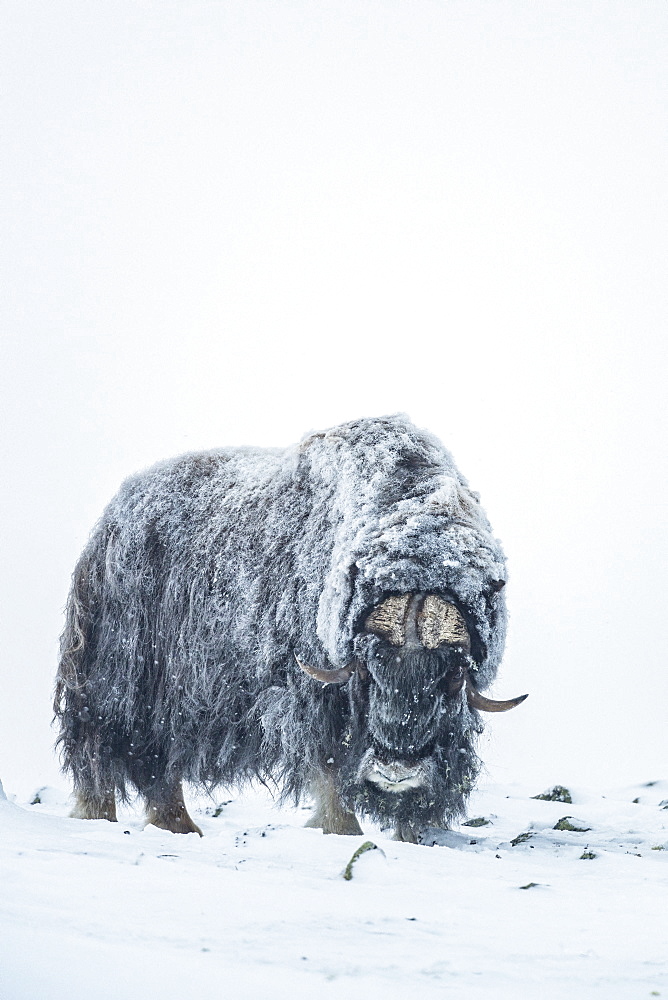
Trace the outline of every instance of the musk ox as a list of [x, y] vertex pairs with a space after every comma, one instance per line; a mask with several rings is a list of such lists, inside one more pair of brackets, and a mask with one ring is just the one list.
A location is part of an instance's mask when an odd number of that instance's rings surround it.
[[308, 825], [339, 834], [361, 834], [357, 815], [365, 815], [405, 840], [417, 843], [427, 827], [444, 827], [461, 813], [480, 767], [475, 749], [481, 711], [503, 711], [523, 701], [492, 702], [480, 693], [492, 683], [501, 659], [505, 633], [505, 558], [477, 498], [440, 442], [401, 415], [355, 421], [305, 437], [298, 446], [282, 449], [232, 448], [189, 454], [162, 463], [128, 479], [102, 515], [74, 571], [54, 697], [64, 768], [73, 775], [76, 817], [115, 819], [115, 799], [136, 789], [146, 800], [148, 822], [175, 832], [200, 832], [185, 808], [181, 784], [238, 786], [251, 779], [276, 782], [284, 797], [313, 796], [316, 809]]

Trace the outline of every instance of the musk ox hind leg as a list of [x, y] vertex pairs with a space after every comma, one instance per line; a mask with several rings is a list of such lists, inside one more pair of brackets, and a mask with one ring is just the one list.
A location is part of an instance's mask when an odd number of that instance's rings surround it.
[[115, 795], [113, 790], [105, 793], [93, 793], [80, 789], [75, 789], [75, 799], [74, 806], [70, 814], [71, 818], [84, 819], [102, 819], [117, 823]]
[[332, 775], [325, 772], [319, 772], [312, 782], [310, 790], [315, 802], [315, 811], [304, 826], [311, 828], [322, 828], [323, 834], [352, 835], [361, 835], [363, 832], [354, 813], [345, 808], [336, 789]]
[[182, 834], [195, 833], [202, 837], [202, 831], [194, 822], [186, 809], [181, 782], [171, 782], [161, 781], [143, 793], [146, 800], [146, 825], [152, 825], [171, 832]]

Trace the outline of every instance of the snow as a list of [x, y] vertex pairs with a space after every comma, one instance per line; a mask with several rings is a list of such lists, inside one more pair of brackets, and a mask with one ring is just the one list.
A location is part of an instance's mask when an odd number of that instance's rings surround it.
[[[488, 820], [485, 826], [460, 826], [439, 839], [448, 846], [426, 847], [394, 842], [367, 824], [363, 837], [324, 836], [317, 830], [303, 828], [306, 809], [276, 809], [265, 791], [189, 799], [189, 806], [205, 837], [176, 835], [143, 825], [140, 811], [121, 809], [118, 823], [69, 819], [67, 794], [51, 787], [19, 802], [10, 790], [0, 804], [2, 890], [0, 894], [0, 996], [5, 1000], [76, 1000], [93, 995], [103, 1000], [149, 995], [247, 998], [321, 996], [327, 998], [479, 997], [604, 998], [608, 1000], [664, 994], [668, 989], [665, 902], [668, 879], [668, 811], [659, 804], [668, 798], [668, 780], [600, 793], [571, 787], [572, 804], [531, 798], [546, 789], [489, 783], [473, 796], [468, 816]], [[368, 839], [382, 849], [360, 854], [347, 882], [342, 873], [356, 850]], [[591, 828], [586, 832], [553, 829], [567, 815]], [[523, 833], [532, 835], [515, 846], [510, 843]]]

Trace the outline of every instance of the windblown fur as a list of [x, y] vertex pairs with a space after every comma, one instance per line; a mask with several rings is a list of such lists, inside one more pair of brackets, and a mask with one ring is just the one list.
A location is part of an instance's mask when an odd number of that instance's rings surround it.
[[[485, 689], [496, 676], [505, 637], [504, 557], [477, 499], [440, 443], [400, 415], [356, 421], [316, 434], [285, 450], [237, 448], [190, 454], [159, 464], [125, 482], [95, 528], [74, 572], [54, 699], [64, 764], [79, 791], [99, 799], [135, 788], [147, 796], [162, 783], [239, 784], [251, 778], [278, 780], [286, 795], [300, 796], [319, 775], [331, 772], [343, 803], [387, 825], [442, 825], [461, 811], [478, 769], [474, 743], [480, 720], [462, 696], [448, 699], [438, 685], [458, 651], [439, 649], [405, 657], [399, 675], [391, 649], [362, 628], [366, 616], [386, 595], [425, 591], [449, 595], [468, 624], [477, 687]], [[424, 759], [428, 782], [397, 796], [359, 778], [365, 756], [378, 745], [405, 759]], [[345, 685], [324, 687], [300, 671], [294, 656], [313, 665], [343, 667], [354, 659], [367, 666]]]

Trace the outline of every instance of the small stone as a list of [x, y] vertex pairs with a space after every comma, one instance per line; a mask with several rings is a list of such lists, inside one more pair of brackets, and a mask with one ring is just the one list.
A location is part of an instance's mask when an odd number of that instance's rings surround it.
[[545, 792], [531, 797], [534, 799], [548, 801], [556, 801], [568, 804], [572, 804], [572, 799], [570, 791], [565, 786], [555, 785], [553, 788]]
[[212, 813], [212, 818], [218, 818], [222, 814], [224, 807], [230, 804], [234, 800], [229, 800], [222, 802], [216, 807]]
[[576, 825], [584, 822], [571, 816], [565, 816], [560, 819], [554, 827], [553, 830], [576, 832], [588, 832], [591, 828], [581, 825]]

